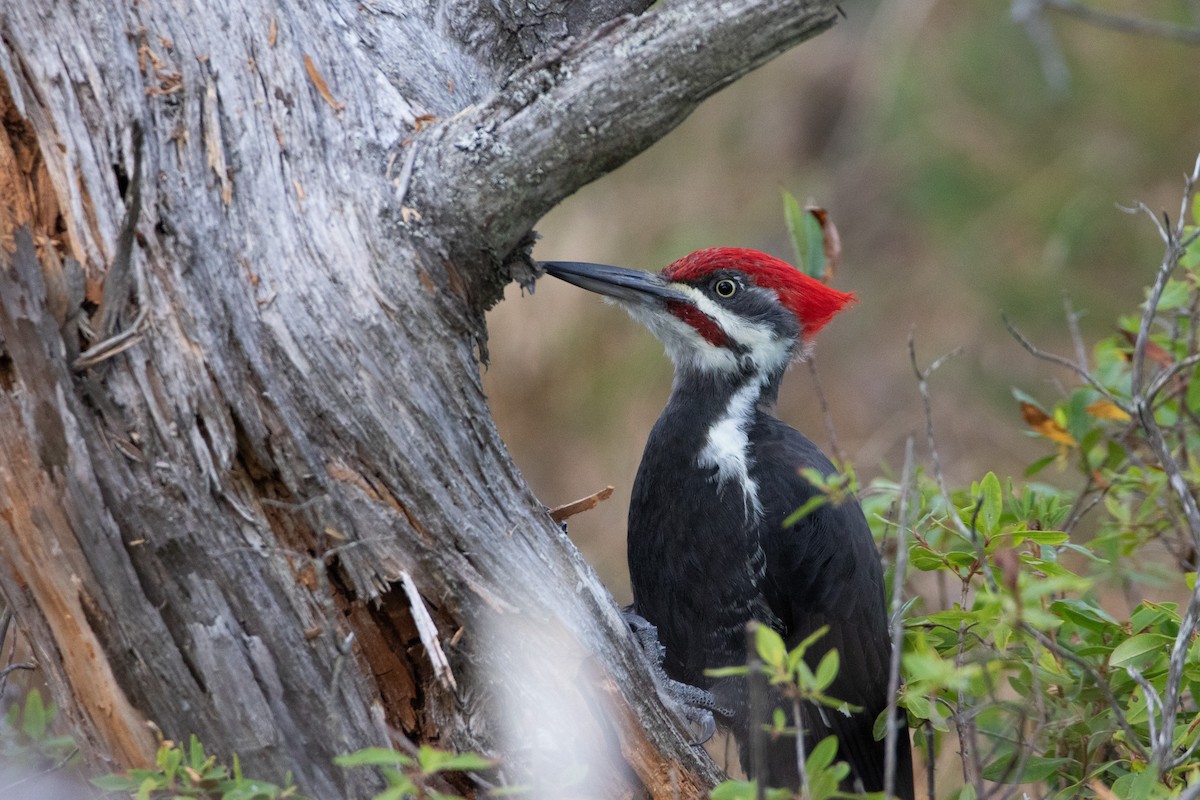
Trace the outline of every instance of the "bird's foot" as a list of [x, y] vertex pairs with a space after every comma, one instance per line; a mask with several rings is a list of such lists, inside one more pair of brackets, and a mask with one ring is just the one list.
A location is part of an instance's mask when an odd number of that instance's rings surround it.
[[622, 610], [625, 619], [636, 642], [649, 663], [658, 681], [660, 699], [684, 721], [693, 737], [692, 745], [702, 745], [714, 735], [716, 728], [714, 712], [727, 716], [731, 713], [719, 706], [713, 694], [701, 688], [675, 680], [666, 674], [662, 666], [665, 650], [658, 637], [657, 627], [628, 607]]

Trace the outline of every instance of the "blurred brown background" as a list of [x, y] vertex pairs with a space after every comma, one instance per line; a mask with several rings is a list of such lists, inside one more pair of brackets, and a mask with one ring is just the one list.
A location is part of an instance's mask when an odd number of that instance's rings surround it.
[[[1016, 476], [1048, 446], [1026, 436], [1010, 387], [1016, 386], [1051, 404], [1064, 375], [1027, 355], [1002, 327], [1002, 311], [1039, 344], [1070, 354], [1063, 295], [1082, 313], [1081, 328], [1088, 343], [1111, 332], [1117, 315], [1134, 311], [1162, 253], [1150, 221], [1115, 208], [1138, 201], [1176, 213], [1184, 174], [1200, 151], [1200, 48], [1164, 39], [1107, 31], [1052, 12], [1046, 17], [1055, 47], [1039, 48], [1004, 0], [966, 3], [959, 0], [850, 0], [838, 27], [766, 66], [710, 100], [671, 135], [626, 166], [571, 197], [541, 223], [537, 258], [604, 262], [655, 271], [696, 248], [721, 245], [752, 247], [794, 261], [783, 218], [781, 189], [828, 208], [840, 231], [845, 252], [834, 286], [856, 292], [860, 302], [820, 334], [815, 357], [841, 450], [866, 480], [900, 464], [904, 438], [914, 432], [922, 452], [924, 419], [905, 344], [911, 330], [923, 364], [956, 347], [964, 348], [932, 381], [939, 449], [951, 480], [966, 483], [989, 470]], [[659, 344], [617, 308], [584, 291], [547, 278], [527, 297], [515, 285], [489, 317], [491, 364], [484, 377], [496, 421], [526, 479], [546, 506], [558, 505], [613, 484], [613, 499], [570, 521], [570, 533], [621, 603], [629, 600], [624, 551], [625, 512], [645, 438], [668, 394], [672, 369]], [[831, 445], [808, 368], [792, 369], [782, 392], [779, 415], [828, 450]], [[1193, 0], [1112, 1], [1091, 6], [1200, 27], [1200, 2]], [[1042, 65], [1060, 55], [1068, 79], [1062, 84]]]

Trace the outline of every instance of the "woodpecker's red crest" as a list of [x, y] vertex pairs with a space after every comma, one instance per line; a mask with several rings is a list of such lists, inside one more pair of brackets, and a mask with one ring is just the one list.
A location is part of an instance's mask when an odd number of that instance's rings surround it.
[[661, 276], [668, 281], [697, 281], [718, 270], [733, 270], [743, 273], [759, 287], [774, 290], [782, 304], [797, 316], [804, 339], [812, 337], [848, 304], [857, 301], [853, 294], [838, 291], [811, 277], [786, 262], [762, 252], [749, 249], [722, 247], [699, 250], [674, 262], [661, 272]]

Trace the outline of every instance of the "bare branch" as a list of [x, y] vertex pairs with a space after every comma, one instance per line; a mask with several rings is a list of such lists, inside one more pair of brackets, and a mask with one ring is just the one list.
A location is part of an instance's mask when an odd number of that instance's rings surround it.
[[516, 246], [532, 225], [560, 200], [632, 157], [682, 122], [701, 101], [784, 50], [833, 26], [838, 16], [833, 0], [788, 0], [766, 3], [755, 0], [683, 0], [661, 5], [641, 16], [602, 26], [564, 49], [548, 52], [513, 74], [502, 91], [477, 109], [419, 134], [422, 150], [416, 163], [408, 197], [430, 227], [466, 234], [444, 244], [452, 253], [504, 255]]
[[[897, 756], [896, 750], [898, 737], [901, 733], [897, 719], [897, 704], [900, 680], [900, 669], [904, 627], [901, 615], [903, 603], [904, 585], [908, 562], [907, 533], [909, 524], [908, 513], [908, 498], [912, 490], [913, 472], [913, 440], [910, 435], [906, 441], [900, 487], [896, 542], [896, 556], [894, 565], [890, 617], [892, 650], [889, 666], [887, 721], [885, 744], [884, 781], [884, 796], [891, 797], [894, 793]], [[906, 723], [902, 734], [908, 736]]]
[[1169, 368], [1158, 374], [1145, 393], [1147, 401], [1150, 405], [1154, 405], [1156, 397], [1171, 379], [1184, 370], [1191, 368], [1200, 362], [1200, 352], [1175, 363]]
[[[1146, 390], [1146, 355], [1159, 303], [1171, 275], [1175, 270], [1184, 251], [1184, 222], [1200, 176], [1200, 157], [1191, 175], [1186, 178], [1179, 216], [1174, 228], [1161, 223], [1152, 215], [1166, 244], [1164, 255], [1142, 314], [1132, 358], [1131, 373], [1131, 404], [1136, 418], [1167, 479], [1167, 483], [1179, 503], [1190, 534], [1193, 547], [1200, 548], [1200, 508], [1154, 414], [1152, 393], [1161, 387], [1158, 379]], [[1195, 626], [1200, 618], [1200, 582], [1193, 592], [1171, 651], [1166, 685], [1162, 700], [1162, 715], [1158, 739], [1152, 739], [1152, 760], [1160, 774], [1172, 766], [1173, 738], [1181, 690], [1184, 664]]]
[[1012, 0], [1011, 15], [1016, 22], [1024, 27], [1038, 54], [1044, 78], [1051, 92], [1059, 96], [1065, 95], [1070, 85], [1070, 74], [1068, 66], [1052, 27], [1046, 18], [1041, 0]]
[[1123, 16], [1099, 11], [1076, 0], [1035, 0], [1039, 5], [1073, 17], [1094, 26], [1124, 33], [1151, 36], [1168, 39], [1192, 45], [1200, 44], [1200, 29], [1181, 26], [1157, 20]]
[[1097, 381], [1085, 367], [1062, 356], [1040, 349], [1016, 329], [1007, 315], [1002, 315], [1003, 322], [1011, 335], [1034, 357], [1069, 369], [1114, 405], [1132, 416], [1132, 412], [1128, 405]]
[[1131, 666], [1126, 666], [1126, 672], [1143, 691], [1147, 707], [1147, 721], [1149, 736], [1153, 749], [1157, 752], [1159, 745], [1159, 737], [1156, 730], [1158, 721], [1162, 719], [1163, 703], [1162, 698], [1151, 684], [1146, 679], [1139, 670]]

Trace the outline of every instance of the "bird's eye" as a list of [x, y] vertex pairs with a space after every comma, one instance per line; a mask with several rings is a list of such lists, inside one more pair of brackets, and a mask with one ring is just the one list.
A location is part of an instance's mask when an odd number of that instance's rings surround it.
[[731, 298], [736, 292], [738, 287], [736, 281], [729, 279], [719, 279], [713, 286], [714, 290], [719, 297], [724, 298]]

